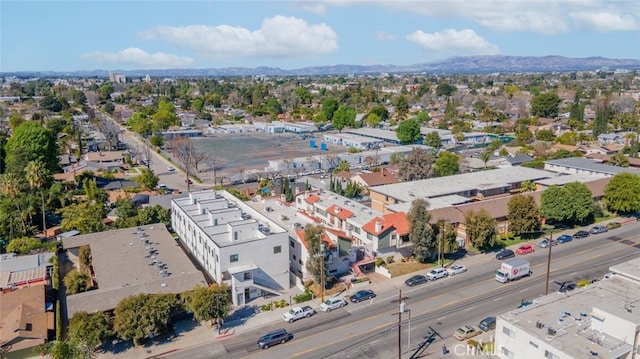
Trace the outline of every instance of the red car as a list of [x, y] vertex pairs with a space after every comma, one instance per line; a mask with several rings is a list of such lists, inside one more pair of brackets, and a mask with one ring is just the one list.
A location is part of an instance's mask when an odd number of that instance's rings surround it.
[[534, 246], [530, 244], [527, 243], [522, 245], [518, 248], [516, 250], [516, 254], [521, 255], [522, 255], [535, 252], [534, 251]]

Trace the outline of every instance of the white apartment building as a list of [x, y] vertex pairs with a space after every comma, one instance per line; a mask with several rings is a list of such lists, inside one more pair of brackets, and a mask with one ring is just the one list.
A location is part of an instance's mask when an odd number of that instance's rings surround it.
[[278, 224], [225, 191], [204, 190], [190, 193], [188, 197], [176, 198], [172, 199], [171, 208], [172, 227], [178, 235], [180, 240], [214, 281], [227, 284], [231, 288], [233, 305], [242, 306], [252, 299], [259, 297], [266, 293], [280, 294], [290, 287], [289, 258], [289, 237], [287, 231]]
[[625, 359], [639, 358], [640, 345], [640, 312], [636, 307], [640, 298], [640, 257], [609, 268], [614, 274], [609, 278], [573, 291], [568, 294], [554, 293], [537, 300], [533, 304], [498, 316], [496, 325], [495, 350], [498, 357], [505, 359], [534, 359], [543, 358], [566, 359], [572, 358]]

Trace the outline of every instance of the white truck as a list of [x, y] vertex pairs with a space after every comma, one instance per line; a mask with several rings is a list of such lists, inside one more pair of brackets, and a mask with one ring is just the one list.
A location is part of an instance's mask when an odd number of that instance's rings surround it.
[[305, 306], [299, 307], [293, 307], [287, 312], [283, 314], [283, 320], [287, 322], [291, 323], [299, 319], [306, 318], [310, 317], [316, 314], [315, 310], [309, 306]]
[[522, 277], [531, 275], [532, 273], [530, 270], [530, 264], [527, 260], [520, 258], [517, 258], [505, 261], [501, 265], [500, 269], [496, 270], [495, 275], [496, 281], [503, 283], [518, 279]]

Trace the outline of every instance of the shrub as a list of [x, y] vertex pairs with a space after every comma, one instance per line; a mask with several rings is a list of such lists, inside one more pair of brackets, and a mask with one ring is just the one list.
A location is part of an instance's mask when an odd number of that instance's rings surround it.
[[370, 280], [366, 277], [361, 277], [353, 279], [351, 281], [352, 284], [358, 283], [367, 282]]
[[279, 303], [279, 307], [282, 308], [283, 308], [289, 305], [289, 304], [285, 299], [281, 299]]
[[312, 295], [308, 287], [305, 287], [305, 292], [301, 294], [294, 296], [294, 298], [293, 298], [296, 303], [300, 303], [311, 300], [312, 299]]
[[264, 304], [259, 308], [263, 311], [270, 311], [271, 309], [271, 304]]
[[387, 256], [386, 263], [389, 264], [394, 263], [394, 258], [393, 256], [389, 256], [388, 258]]
[[380, 257], [378, 257], [377, 259], [376, 257], [375, 265], [378, 267], [384, 265], [385, 263], [384, 259]]
[[592, 283], [590, 282], [592, 281], [584, 279], [577, 282], [577, 284], [578, 287], [583, 287], [588, 285]]

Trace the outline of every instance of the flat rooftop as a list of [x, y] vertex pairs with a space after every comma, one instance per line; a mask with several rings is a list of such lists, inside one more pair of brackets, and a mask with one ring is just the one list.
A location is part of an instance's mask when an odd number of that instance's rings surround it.
[[[207, 282], [203, 274], [191, 261], [165, 227], [162, 223], [102, 232], [72, 237], [63, 240], [63, 248], [67, 250], [89, 245], [98, 289], [67, 296], [68, 314], [69, 318], [77, 311], [85, 311], [89, 313], [114, 309], [120, 300], [128, 296], [144, 293], [181, 293], [189, 290], [199, 284], [207, 286]], [[167, 273], [161, 273], [164, 268]]]
[[411, 202], [417, 198], [430, 198], [456, 194], [479, 189], [488, 189], [504, 187], [508, 187], [512, 184], [518, 184], [523, 181], [536, 181], [547, 178], [553, 177], [556, 175], [547, 171], [524, 167], [509, 167], [485, 171], [473, 172], [450, 176], [440, 177], [401, 183], [378, 186], [371, 188], [370, 191], [386, 195], [405, 202]]
[[596, 175], [585, 173], [581, 173], [577, 174], [572, 174], [556, 176], [536, 181], [536, 183], [545, 186], [559, 185], [560, 186], [570, 183], [577, 182], [583, 183], [597, 180], [602, 179], [602, 175]]
[[627, 311], [624, 304], [630, 298], [640, 298], [640, 288], [636, 282], [619, 276], [614, 276], [582, 288], [578, 288], [568, 294], [554, 293], [536, 300], [534, 304], [502, 314], [500, 318], [505, 320], [510, 325], [520, 329], [563, 352], [571, 357], [578, 358], [584, 357], [586, 348], [598, 353], [604, 358], [618, 358], [632, 350], [632, 346], [626, 343], [623, 338], [616, 338], [603, 332], [591, 329], [592, 315], [595, 311], [607, 313], [612, 316], [635, 323], [640, 323], [640, 311]]

